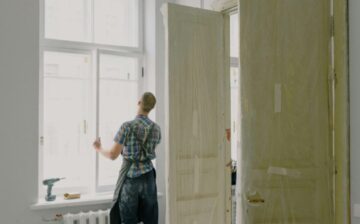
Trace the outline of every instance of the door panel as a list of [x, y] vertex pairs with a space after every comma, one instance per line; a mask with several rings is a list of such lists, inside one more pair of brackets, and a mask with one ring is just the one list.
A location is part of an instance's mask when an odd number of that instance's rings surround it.
[[230, 126], [229, 114], [230, 82], [228, 73], [229, 51], [223, 46], [229, 41], [223, 36], [229, 19], [220, 13], [171, 4], [167, 4], [163, 9], [166, 26], [167, 42], [167, 71], [165, 84], [166, 88], [166, 125], [165, 136], [167, 159], [167, 224], [212, 224], [227, 223], [230, 213], [230, 169], [225, 165], [230, 159], [230, 150], [229, 145], [225, 140], [225, 129]]
[[242, 152], [239, 156], [241, 171], [238, 200], [240, 204], [238, 212], [242, 224], [269, 223], [307, 223], [328, 224], [333, 222], [332, 171], [332, 153], [330, 127], [329, 96], [328, 80], [330, 56], [329, 47], [330, 29], [329, 18], [329, 0], [240, 0], [241, 68], [241, 135]]

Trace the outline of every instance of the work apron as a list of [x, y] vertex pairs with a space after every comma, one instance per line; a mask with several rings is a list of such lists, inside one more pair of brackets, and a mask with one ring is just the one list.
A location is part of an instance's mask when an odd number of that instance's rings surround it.
[[[132, 162], [128, 160], [123, 158], [123, 161], [122, 166], [120, 170], [119, 175], [114, 193], [113, 199], [111, 207], [109, 217], [110, 215], [110, 224], [121, 224], [121, 218], [119, 206], [121, 191], [127, 176], [127, 174], [132, 164]], [[140, 139], [139, 142], [141, 146], [141, 150], [146, 156], [146, 151], [144, 148], [144, 144], [141, 143]], [[149, 135], [151, 134], [154, 126], [154, 124], [153, 124], [150, 130]], [[148, 138], [146, 138], [146, 141], [148, 141]], [[156, 175], [155, 173], [155, 177], [156, 179]]]
[[[125, 159], [123, 159], [123, 163], [119, 173], [119, 175], [114, 193], [113, 199], [110, 211], [110, 224], [121, 224], [121, 217], [120, 212], [119, 203], [121, 200], [121, 191], [123, 187], [125, 181], [127, 177], [127, 174], [132, 163], [129, 161]], [[143, 222], [144, 220], [142, 219], [143, 215], [140, 210], [139, 217], [139, 222]], [[154, 168], [151, 172], [153, 172], [154, 177], [156, 180], [156, 172]], [[155, 211], [158, 212], [158, 211], [159, 210]]]
[[126, 179], [126, 177], [132, 163], [129, 161], [125, 159], [123, 159], [122, 165], [120, 170], [119, 172], [119, 176], [117, 181], [116, 186], [114, 193], [113, 199], [110, 211], [110, 224], [121, 224], [121, 218], [118, 204], [120, 200], [121, 190], [124, 183]]

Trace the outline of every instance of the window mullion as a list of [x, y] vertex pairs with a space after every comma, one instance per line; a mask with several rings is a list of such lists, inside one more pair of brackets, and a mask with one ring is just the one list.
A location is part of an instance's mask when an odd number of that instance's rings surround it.
[[139, 34], [138, 43], [139, 41], [138, 45], [142, 52], [143, 50], [144, 52], [145, 34], [145, 15], [145, 8], [144, 6], [145, 4], [143, 0], [140, 0], [139, 3], [139, 12], [138, 16], [139, 24], [139, 28], [138, 32]]
[[142, 49], [134, 47], [119, 46], [102, 44], [91, 43], [83, 42], [69, 41], [65, 40], [47, 39], [42, 39], [40, 45], [45, 48], [47, 47], [50, 48], [55, 47], [60, 48], [64, 48], [72, 50], [78, 49], [81, 50], [92, 50], [101, 49], [110, 51], [114, 51], [125, 54], [143, 54], [143, 53]]
[[91, 36], [91, 43], [94, 43], [95, 41], [95, 27], [94, 29], [95, 25], [94, 23], [95, 21], [95, 12], [94, 7], [95, 3], [94, 1], [96, 0], [89, 0], [91, 1], [90, 5], [91, 3], [90, 9], [91, 7], [91, 18], [90, 16], [91, 23], [90, 21], [91, 25], [90, 28], [91, 32], [90, 30]]
[[[96, 50], [96, 74], [95, 78], [96, 86], [96, 101], [95, 99], [96, 105], [96, 119], [95, 117], [96, 123], [95, 121], [96, 125], [95, 127], [96, 129], [96, 137], [99, 137], [100, 133], [100, 126], [99, 128], [100, 122], [100, 97], [100, 54], [99, 50]], [[95, 163], [96, 161], [95, 168], [96, 168], [95, 173], [95, 180], [94, 184], [96, 192], [98, 191], [99, 173], [99, 155], [97, 152], [96, 154]], [[95, 0], [91, 0], [93, 1]]]

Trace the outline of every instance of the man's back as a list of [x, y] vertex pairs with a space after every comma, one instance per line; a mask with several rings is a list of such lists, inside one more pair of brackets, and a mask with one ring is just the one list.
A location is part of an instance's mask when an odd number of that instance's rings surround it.
[[151, 160], [156, 157], [155, 148], [159, 143], [161, 139], [161, 134], [160, 127], [156, 123], [152, 121], [146, 116], [142, 115], [138, 115], [134, 120], [126, 122], [122, 125], [120, 129], [113, 140], [125, 146], [122, 153], [123, 158], [128, 160], [132, 162], [132, 164], [127, 175], [129, 178], [134, 178], [151, 171], [153, 167]]
[[158, 224], [158, 209], [156, 179], [156, 172], [152, 164], [151, 160], [156, 157], [155, 150], [156, 146], [160, 143], [161, 137], [160, 127], [148, 118], [148, 115], [154, 107], [156, 103], [156, 97], [151, 93], [146, 91], [138, 102], [138, 114], [134, 120], [124, 123], [115, 136], [113, 147], [109, 150], [103, 149], [99, 136], [93, 144], [95, 150], [108, 159], [115, 160], [121, 153], [124, 159], [119, 175], [114, 194], [114, 198], [110, 213], [110, 224], [130, 224], [139, 223], [139, 221], [144, 221], [148, 224]]

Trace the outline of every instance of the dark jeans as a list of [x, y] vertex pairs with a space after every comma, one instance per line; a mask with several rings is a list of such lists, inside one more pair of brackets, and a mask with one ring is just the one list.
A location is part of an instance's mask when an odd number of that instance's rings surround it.
[[145, 224], [158, 224], [158, 205], [157, 198], [156, 175], [155, 170], [154, 170], [135, 178], [129, 178], [127, 177], [122, 187], [120, 200], [119, 205], [120, 213], [122, 221], [122, 224], [138, 224], [141, 220]]

